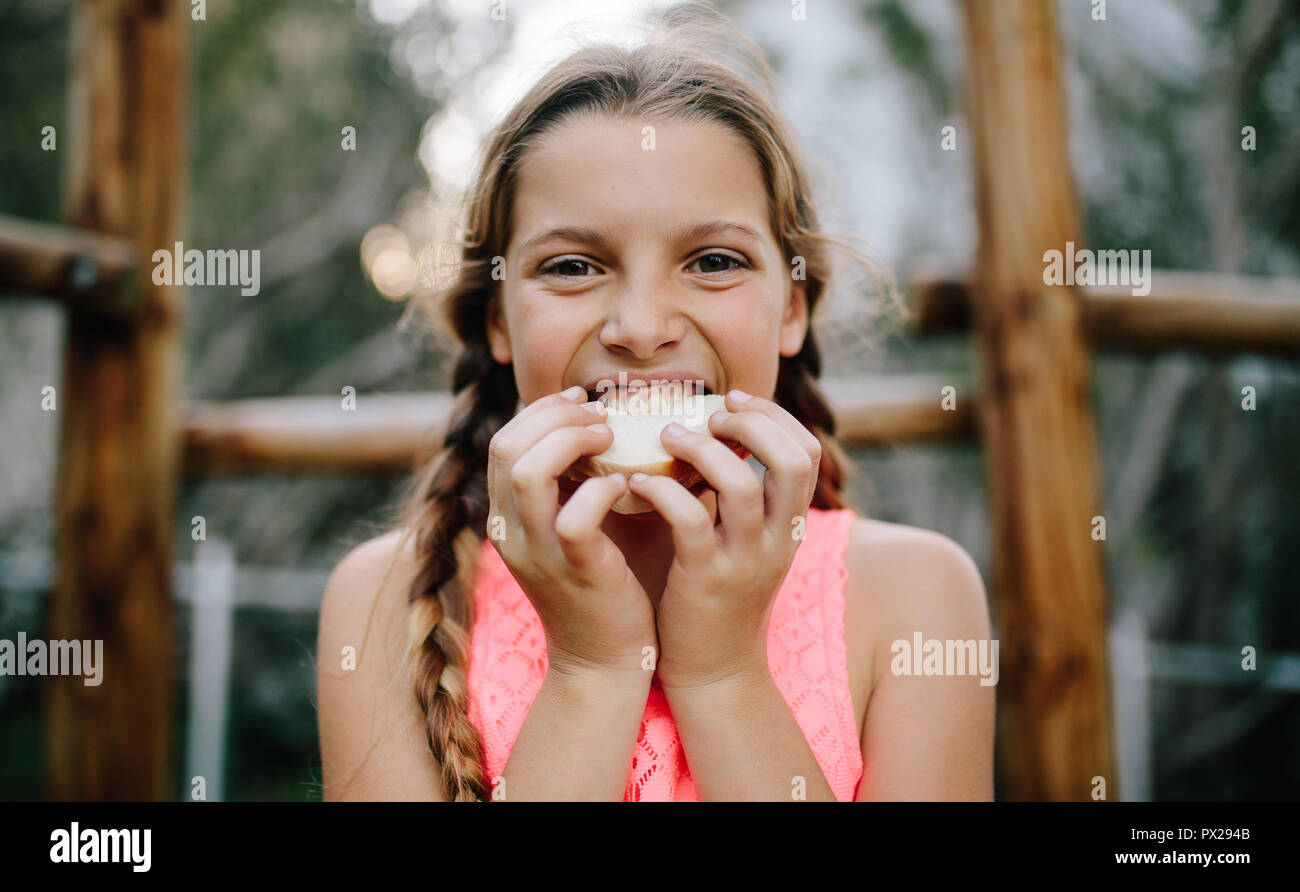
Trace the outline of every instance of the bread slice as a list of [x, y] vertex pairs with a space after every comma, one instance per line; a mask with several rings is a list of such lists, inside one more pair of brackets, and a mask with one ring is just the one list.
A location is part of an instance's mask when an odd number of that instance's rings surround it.
[[[695, 395], [683, 397], [678, 393], [675, 399], [665, 399], [662, 406], [655, 401], [630, 397], [624, 406], [607, 404], [607, 421], [614, 435], [613, 443], [605, 452], [591, 456], [583, 456], [566, 471], [566, 477], [579, 481], [591, 477], [621, 473], [628, 477], [637, 472], [671, 477], [687, 489], [704, 478], [692, 465], [674, 457], [664, 449], [660, 441], [662, 429], [673, 421], [691, 431], [709, 433], [708, 420], [713, 413], [726, 407], [724, 395]], [[655, 506], [628, 491], [614, 504], [612, 510], [621, 514], [638, 514], [653, 511]], [[741, 457], [748, 457], [748, 450], [724, 440]], [[668, 410], [655, 412], [654, 408]]]

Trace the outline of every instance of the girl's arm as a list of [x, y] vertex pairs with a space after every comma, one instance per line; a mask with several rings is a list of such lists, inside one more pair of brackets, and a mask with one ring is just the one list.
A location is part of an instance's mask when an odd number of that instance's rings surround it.
[[494, 795], [508, 801], [622, 801], [640, 727], [649, 694], [652, 672], [641, 670], [609, 670], [563, 669], [552, 663], [523, 724], [504, 771], [504, 795]]
[[[318, 642], [317, 691], [325, 800], [446, 801], [438, 763], [429, 751], [424, 722], [401, 664], [406, 641], [407, 595], [414, 568], [409, 545], [385, 580], [398, 540], [394, 533], [358, 546], [339, 563], [328, 582], [321, 611]], [[641, 669], [598, 671], [552, 663], [526, 718], [505, 769], [505, 784], [496, 789], [495, 778], [487, 778], [495, 797], [507, 800], [622, 800], [641, 719], [648, 697], [652, 673]], [[354, 668], [343, 667], [346, 647], [355, 648]]]
[[[891, 666], [898, 655], [890, 648], [899, 639], [913, 644], [918, 631], [924, 640], [989, 642], [991, 632], [987, 601], [980, 574], [971, 558], [960, 546], [939, 534], [893, 524], [873, 523], [854, 538], [849, 557], [850, 596], [859, 599], [861, 621], [868, 624], [873, 653], [873, 680], [862, 736], [864, 775], [856, 797], [858, 801], [891, 800], [917, 801], [992, 800], [996, 685], [982, 685], [979, 675], [895, 675]], [[997, 652], [985, 646], [990, 657]]]
[[696, 688], [667, 691], [667, 696], [701, 801], [835, 801], [835, 796], [789, 706], [768, 671], [718, 682]]
[[[985, 642], [985, 654], [991, 654], [989, 616], [982, 581], [973, 561], [959, 545], [940, 535], [907, 527], [859, 520], [848, 548], [849, 586], [846, 594], [856, 609], [847, 613], [867, 627], [846, 632], [872, 641], [874, 687], [871, 692], [861, 742], [865, 769], [856, 800], [992, 800], [995, 685], [981, 685], [979, 675], [893, 675], [891, 644], [901, 639], [912, 645], [918, 631], [924, 640]], [[835, 798], [789, 708], [769, 674], [746, 681], [739, 679], [690, 691], [672, 691], [668, 698], [703, 800], [791, 800], [799, 777], [804, 779], [798, 791], [808, 801], [831, 801]]]
[[[411, 579], [410, 561], [405, 555], [384, 581], [399, 540], [391, 533], [354, 548], [336, 567], [327, 584], [320, 614], [317, 648], [317, 701], [325, 801], [446, 801], [437, 762], [429, 751], [423, 721], [410, 684], [401, 667], [405, 642], [406, 592]], [[345, 664], [344, 648], [352, 648], [356, 655]]]

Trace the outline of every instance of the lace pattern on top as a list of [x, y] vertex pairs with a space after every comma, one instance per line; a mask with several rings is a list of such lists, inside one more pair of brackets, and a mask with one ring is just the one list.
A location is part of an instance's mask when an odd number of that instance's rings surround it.
[[[863, 763], [849, 680], [844, 623], [846, 569], [844, 559], [850, 528], [856, 516], [852, 510], [809, 510], [805, 536], [774, 603], [769, 623], [767, 650], [770, 671], [838, 801], [853, 801], [863, 774]], [[489, 787], [498, 782], [532, 702], [544, 680], [547, 664], [545, 633], [536, 612], [491, 543], [485, 540], [480, 549], [474, 589], [476, 616], [471, 638], [468, 717], [481, 735]], [[625, 788], [624, 801], [699, 801], [682, 743], [657, 676], [652, 681]]]

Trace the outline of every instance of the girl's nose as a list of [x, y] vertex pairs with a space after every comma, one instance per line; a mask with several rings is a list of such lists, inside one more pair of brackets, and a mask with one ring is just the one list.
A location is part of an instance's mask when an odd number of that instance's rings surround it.
[[673, 297], [663, 287], [631, 287], [624, 290], [610, 308], [608, 318], [601, 332], [601, 343], [608, 348], [623, 348], [639, 358], [649, 359], [661, 348], [681, 340], [685, 332], [685, 321]]

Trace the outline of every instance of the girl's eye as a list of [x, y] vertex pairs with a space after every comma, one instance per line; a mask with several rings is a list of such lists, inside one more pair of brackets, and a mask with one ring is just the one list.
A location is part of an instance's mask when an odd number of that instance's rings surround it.
[[565, 258], [555, 262], [541, 270], [542, 274], [553, 274], [565, 277], [585, 277], [592, 266], [589, 262], [575, 258]]
[[[747, 269], [747, 264], [734, 256], [714, 252], [702, 256], [692, 263], [692, 267], [699, 264], [703, 267], [699, 272], [706, 273], [724, 273], [738, 267]], [[733, 267], [725, 266], [728, 262], [736, 265]]]

